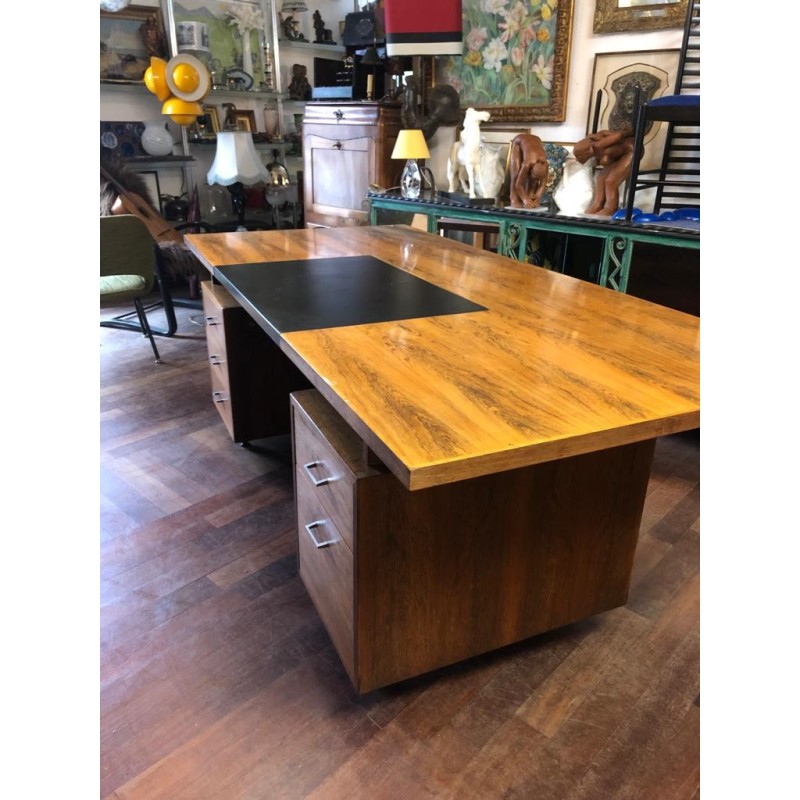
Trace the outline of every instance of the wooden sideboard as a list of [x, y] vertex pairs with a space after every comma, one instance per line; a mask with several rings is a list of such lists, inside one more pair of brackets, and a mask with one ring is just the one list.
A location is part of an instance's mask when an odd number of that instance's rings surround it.
[[302, 131], [304, 170], [304, 211], [306, 224], [331, 227], [369, 224], [369, 211], [363, 204], [371, 183], [386, 187], [396, 184], [395, 173], [399, 174], [403, 164], [390, 159], [401, 125], [399, 107], [381, 105], [371, 102], [315, 103], [306, 104]]

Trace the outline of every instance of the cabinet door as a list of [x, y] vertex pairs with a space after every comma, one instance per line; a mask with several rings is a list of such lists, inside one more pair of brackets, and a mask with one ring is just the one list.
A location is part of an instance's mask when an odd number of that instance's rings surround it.
[[375, 144], [372, 137], [364, 135], [347, 138], [344, 130], [333, 128], [331, 135], [307, 134], [304, 140], [306, 210], [308, 212], [345, 219], [352, 224], [367, 224], [367, 213], [362, 206], [370, 182], [371, 166], [375, 160]]

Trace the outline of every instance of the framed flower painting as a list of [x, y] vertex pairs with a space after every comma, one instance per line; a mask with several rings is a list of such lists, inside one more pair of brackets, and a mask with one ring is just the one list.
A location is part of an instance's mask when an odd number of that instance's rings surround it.
[[556, 122], [565, 120], [572, 23], [572, 0], [462, 0], [463, 31], [463, 54], [459, 56], [439, 56], [434, 60], [435, 82], [449, 84], [459, 92], [462, 106], [491, 109], [493, 122]]

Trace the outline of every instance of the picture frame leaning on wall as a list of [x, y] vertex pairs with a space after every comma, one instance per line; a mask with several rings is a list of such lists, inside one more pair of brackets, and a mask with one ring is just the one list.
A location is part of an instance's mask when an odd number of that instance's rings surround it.
[[[598, 91], [600, 96], [597, 130], [619, 130], [626, 122], [632, 126], [635, 107], [635, 89], [640, 88], [640, 103], [674, 93], [680, 54], [680, 49], [596, 53], [595, 58], [588, 107], [587, 134], [592, 132], [595, 111], [598, 107]], [[657, 122], [646, 132], [644, 141], [645, 153], [641, 162], [641, 169], [655, 169], [661, 162], [666, 134], [666, 123]]]

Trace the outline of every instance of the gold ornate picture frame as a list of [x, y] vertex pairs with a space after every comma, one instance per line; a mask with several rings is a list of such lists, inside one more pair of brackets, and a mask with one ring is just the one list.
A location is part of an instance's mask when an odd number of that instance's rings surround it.
[[593, 33], [608, 33], [657, 30], [683, 27], [687, 15], [688, 0], [664, 0], [660, 2], [642, 2], [642, 0], [596, 0]]
[[450, 84], [459, 92], [462, 107], [491, 110], [493, 122], [560, 122], [565, 120], [574, 0], [544, 0], [540, 2], [521, 0], [515, 5], [514, 15], [507, 19], [493, 10], [494, 6], [480, 0], [462, 0], [464, 48], [462, 56], [438, 56], [434, 58], [434, 84]]

